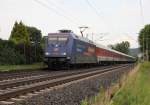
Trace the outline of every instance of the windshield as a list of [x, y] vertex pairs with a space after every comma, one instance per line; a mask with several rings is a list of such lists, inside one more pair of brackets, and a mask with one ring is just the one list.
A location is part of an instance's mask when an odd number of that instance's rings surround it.
[[62, 43], [66, 43], [68, 38], [65, 36], [49, 36], [48, 40], [49, 44], [53, 44]]

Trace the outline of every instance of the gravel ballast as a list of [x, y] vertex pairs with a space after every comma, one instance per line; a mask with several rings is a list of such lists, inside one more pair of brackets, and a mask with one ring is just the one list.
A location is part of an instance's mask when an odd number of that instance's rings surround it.
[[[82, 80], [75, 81], [51, 88], [49, 88], [39, 92], [31, 94], [29, 94], [25, 96], [15, 100], [14, 98], [13, 101], [16, 102], [10, 105], [14, 105], [80, 105], [80, 104], [83, 99], [88, 98], [95, 95], [100, 92], [99, 91], [100, 87], [102, 87], [102, 86], [106, 88], [110, 86], [111, 83], [117, 81], [124, 72], [124, 71], [126, 72], [132, 68], [129, 68], [128, 70], [124, 70], [116, 71], [104, 74], [105, 75], [100, 75], [89, 77], [85, 79], [80, 79]], [[11, 99], [10, 101], [12, 101]], [[6, 103], [5, 105], [7, 105]]]

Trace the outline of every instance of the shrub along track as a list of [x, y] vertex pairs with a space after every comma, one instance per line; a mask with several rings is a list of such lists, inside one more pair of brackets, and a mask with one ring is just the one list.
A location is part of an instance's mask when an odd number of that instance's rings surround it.
[[50, 75], [36, 76], [28, 78], [24, 78], [16, 80], [12, 80], [8, 82], [1, 82], [0, 85], [1, 92], [0, 93], [0, 101], [7, 101], [9, 99], [22, 95], [29, 93], [33, 93], [47, 88], [56, 86], [67, 83], [69, 82], [79, 80], [88, 77], [100, 74], [104, 74], [110, 72], [121, 70], [126, 70], [132, 66], [131, 64], [128, 64], [124, 65], [120, 65], [113, 67], [111, 66], [103, 68], [93, 68], [80, 71], [73, 71], [57, 75], [53, 76]]

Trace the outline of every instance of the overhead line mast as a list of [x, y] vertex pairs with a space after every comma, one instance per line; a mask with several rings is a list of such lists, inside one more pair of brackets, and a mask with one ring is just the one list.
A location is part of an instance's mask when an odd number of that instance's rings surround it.
[[89, 1], [90, 0], [86, 0], [87, 3], [93, 10], [97, 15], [97, 16], [101, 17], [101, 16], [97, 10]]
[[[148, 42], [146, 36], [148, 35], [144, 36], [146, 35], [143, 35], [143, 62], [145, 59], [145, 54], [146, 56], [146, 60], [149, 60], [148, 49]], [[139, 1], [140, 6], [140, 10], [141, 16], [142, 24], [144, 27], [144, 18], [143, 9], [142, 0]], [[146, 45], [146, 49], [145, 47]]]

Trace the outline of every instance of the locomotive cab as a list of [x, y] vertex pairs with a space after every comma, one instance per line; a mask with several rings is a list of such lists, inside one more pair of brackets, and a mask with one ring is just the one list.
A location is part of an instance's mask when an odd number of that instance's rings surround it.
[[70, 56], [69, 49], [68, 49], [71, 44], [70, 39], [71, 41], [71, 35], [69, 35], [73, 32], [69, 31], [69, 33], [67, 30], [67, 32], [64, 30], [60, 30], [59, 33], [52, 33], [48, 34], [47, 39], [46, 37], [45, 52], [45, 61], [48, 65], [50, 67], [66, 64], [69, 62], [70, 58]]

